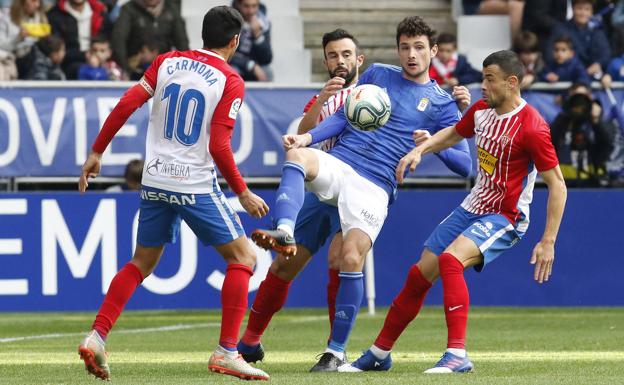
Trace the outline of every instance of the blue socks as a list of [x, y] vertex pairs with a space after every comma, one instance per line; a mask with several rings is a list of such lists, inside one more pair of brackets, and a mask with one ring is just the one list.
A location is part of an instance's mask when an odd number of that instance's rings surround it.
[[340, 284], [336, 299], [336, 311], [332, 331], [331, 339], [328, 348], [337, 352], [344, 352], [347, 341], [356, 319], [362, 300], [364, 291], [363, 282], [363, 272], [339, 272]]
[[294, 162], [286, 161], [283, 167], [281, 182], [277, 191], [277, 195], [275, 209], [275, 216], [277, 220], [276, 226], [281, 229], [285, 226], [291, 230], [290, 233], [291, 237], [295, 226], [297, 215], [303, 204], [304, 200], [305, 186], [304, 187], [305, 177], [305, 171], [302, 165]]

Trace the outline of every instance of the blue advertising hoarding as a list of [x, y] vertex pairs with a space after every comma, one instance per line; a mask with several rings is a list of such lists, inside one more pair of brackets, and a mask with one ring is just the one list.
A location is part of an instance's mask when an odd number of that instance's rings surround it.
[[[29, 194], [7, 194], [0, 196], [0, 311], [93, 310], [98, 307], [113, 276], [131, 257], [135, 237], [139, 200], [138, 193], [103, 194], [99, 193], [33, 193]], [[532, 249], [540, 237], [544, 226], [547, 194], [545, 190], [537, 190], [532, 208], [532, 224], [525, 238], [481, 273], [467, 272], [472, 304], [478, 305], [541, 306], [624, 306], [620, 273], [624, 270], [623, 243], [616, 235], [619, 228], [618, 213], [624, 212], [623, 192], [618, 190], [586, 191], [570, 191], [566, 213], [557, 243], [554, 272], [548, 284], [539, 285], [533, 281], [533, 266], [529, 264]], [[464, 191], [432, 190], [407, 190], [400, 192], [397, 202], [391, 207], [387, 221], [374, 247], [377, 305], [387, 306], [400, 289], [409, 267], [418, 260], [424, 241], [432, 230], [466, 196]], [[200, 244], [187, 227], [183, 226], [178, 242], [168, 246], [154, 275], [146, 280], [127, 306], [131, 309], [218, 308], [225, 264], [215, 251]], [[327, 279], [326, 247], [319, 252], [292, 286], [287, 307], [321, 307], [326, 305], [325, 290]], [[271, 254], [257, 248], [258, 264], [250, 285], [252, 297], [271, 263]], [[241, 212], [240, 216], [246, 231], [269, 224], [270, 218], [256, 220]], [[437, 284], [432, 290], [427, 303], [438, 304], [442, 303], [441, 285]], [[275, 191], [261, 190], [259, 194], [272, 206], [275, 198]], [[241, 210], [233, 197], [230, 201]]]

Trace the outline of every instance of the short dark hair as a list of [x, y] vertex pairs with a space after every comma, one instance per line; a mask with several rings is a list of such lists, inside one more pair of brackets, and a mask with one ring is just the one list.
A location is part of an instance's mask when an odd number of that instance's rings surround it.
[[512, 47], [512, 50], [518, 54], [523, 53], [534, 53], [540, 51], [539, 40], [536, 34], [530, 31], [521, 31], [514, 39]]
[[508, 50], [502, 50], [493, 53], [487, 56], [483, 62], [483, 69], [491, 65], [498, 65], [506, 76], [517, 76], [519, 83], [522, 82], [524, 74], [524, 67], [518, 56], [515, 52]]
[[457, 40], [455, 35], [451, 33], [446, 32], [440, 33], [437, 39], [437, 43], [438, 45], [443, 44], [453, 44], [455, 47], [457, 44]]
[[436, 43], [436, 33], [421, 17], [417, 16], [411, 16], [405, 18], [398, 24], [396, 34], [396, 39], [397, 47], [399, 44], [400, 36], [403, 35], [410, 37], [419, 36], [427, 36], [431, 49]]
[[324, 54], [325, 56], [325, 48], [330, 42], [344, 39], [348, 39], [352, 40], [356, 47], [356, 55], [359, 51], [359, 41], [350, 33], [343, 29], [339, 28], [333, 31], [325, 33], [322, 38], [322, 45]]
[[58, 52], [65, 44], [63, 39], [55, 35], [49, 35], [42, 38], [37, 42], [37, 45], [40, 50], [45, 56], [49, 56], [51, 53]]
[[218, 48], [225, 47], [235, 35], [239, 35], [244, 22], [240, 13], [234, 8], [227, 6], [217, 6], [210, 9], [204, 16], [202, 30], [202, 36], [204, 48]]
[[595, 0], [572, 0], [572, 7], [573, 7], [580, 4], [590, 4], [592, 7], [593, 8], [595, 4]]
[[101, 35], [97, 35], [93, 37], [92, 37], [90, 41], [90, 43], [91, 45], [96, 44], [100, 44], [105, 43], [110, 45], [110, 42], [105, 36]]
[[144, 161], [140, 159], [133, 159], [127, 164], [125, 169], [124, 176], [125, 180], [137, 183], [141, 183], [143, 169], [144, 165]]
[[558, 37], [554, 40], [553, 47], [554, 49], [554, 45], [558, 43], [563, 43], [567, 45], [570, 50], [574, 50], [574, 45], [572, 40], [569, 36], [565, 35], [563, 35]]

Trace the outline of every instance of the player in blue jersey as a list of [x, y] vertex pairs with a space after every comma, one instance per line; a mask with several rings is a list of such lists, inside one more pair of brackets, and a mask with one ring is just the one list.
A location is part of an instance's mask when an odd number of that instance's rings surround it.
[[[326, 119], [308, 133], [301, 135], [285, 135], [283, 139], [287, 151], [281, 183], [277, 193], [276, 212], [276, 230], [255, 230], [251, 237], [262, 248], [275, 250], [286, 255], [295, 255], [296, 246], [293, 234], [297, 216], [303, 204], [305, 185], [322, 201], [338, 207], [343, 237], [343, 243], [340, 254], [340, 283], [336, 301], [336, 312], [329, 345], [312, 371], [335, 371], [344, 361], [344, 349], [363, 297], [363, 277], [362, 270], [365, 256], [372, 246], [386, 218], [388, 204], [394, 200], [397, 190], [395, 171], [400, 159], [414, 148], [413, 133], [416, 129], [426, 130], [432, 134], [459, 121], [460, 113], [452, 97], [429, 78], [428, 71], [431, 59], [436, 54], [435, 33], [420, 17], [408, 17], [398, 25], [396, 37], [401, 67], [379, 64], [373, 64], [360, 78], [358, 84], [375, 84], [387, 90], [393, 107], [388, 123], [372, 132], [359, 131], [348, 125], [343, 109]], [[441, 160], [452, 170], [467, 177], [472, 167], [467, 142], [461, 143], [438, 154]], [[337, 135], [341, 135], [337, 145], [327, 153], [316, 149], [305, 147]]]

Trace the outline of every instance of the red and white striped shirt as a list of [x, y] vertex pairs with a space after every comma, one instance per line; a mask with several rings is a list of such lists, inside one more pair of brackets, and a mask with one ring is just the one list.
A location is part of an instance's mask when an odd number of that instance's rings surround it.
[[475, 185], [462, 203], [462, 207], [473, 214], [501, 213], [521, 232], [527, 231], [529, 220], [529, 205], [532, 200], [534, 182], [537, 172], [548, 171], [559, 164], [551, 139], [549, 126], [537, 111], [523, 100], [519, 106], [511, 112], [499, 116], [484, 100], [479, 100], [468, 111], [456, 126], [457, 133], [466, 138], [476, 135], [478, 162], [478, 172]]
[[[332, 115], [341, 108], [344, 104], [348, 95], [355, 86], [355, 81], [351, 86], [341, 89], [339, 92], [332, 96], [324, 103], [316, 123], [318, 124], [328, 117]], [[336, 142], [337, 137], [332, 137], [318, 144], [318, 148], [324, 151], [328, 151], [333, 148]], [[305, 106], [303, 110], [304, 114], [308, 112], [311, 107], [316, 101], [320, 95], [314, 95]]]

